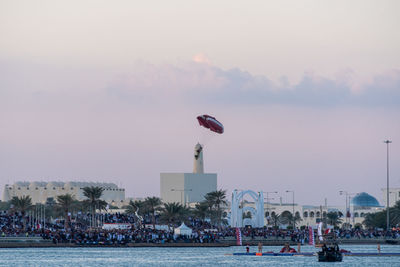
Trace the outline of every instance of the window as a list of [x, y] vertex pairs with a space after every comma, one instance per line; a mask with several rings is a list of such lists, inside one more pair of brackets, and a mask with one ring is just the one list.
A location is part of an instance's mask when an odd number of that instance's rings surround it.
[[72, 190], [75, 188], [71, 187], [71, 191]]
[[308, 217], [308, 212], [306, 210], [303, 214], [303, 217]]
[[27, 187], [27, 190], [29, 190], [29, 187]]
[[18, 191], [19, 190], [22, 188], [18, 187]]
[[53, 186], [53, 190], [56, 190], [55, 186], [54, 188]]
[[64, 187], [62, 187], [62, 190], [64, 190]]
[[38, 187], [36, 187], [35, 190], [38, 190]]
[[310, 217], [313, 218], [314, 216], [314, 212], [312, 210], [310, 213]]
[[265, 216], [268, 217], [269, 216], [269, 212], [267, 212], [269, 211], [265, 212]]
[[359, 215], [356, 211], [354, 214], [354, 217], [359, 217]]
[[44, 190], [47, 190], [46, 186], [45, 188], [44, 186]]
[[318, 210], [316, 213], [316, 217], [320, 217], [320, 212]]

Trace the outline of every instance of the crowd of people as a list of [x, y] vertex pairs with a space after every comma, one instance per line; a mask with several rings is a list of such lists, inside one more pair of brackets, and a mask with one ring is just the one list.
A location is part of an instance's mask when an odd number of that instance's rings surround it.
[[[81, 214], [72, 218], [66, 229], [64, 221], [56, 220], [50, 221], [48, 218], [45, 223], [37, 218], [30, 218], [28, 215], [24, 216], [19, 213], [2, 213], [0, 216], [0, 233], [1, 237], [19, 236], [32, 236], [41, 237], [54, 243], [97, 244], [111, 245], [115, 244], [138, 243], [171, 243], [176, 242], [209, 243], [221, 242], [227, 239], [232, 240], [236, 240], [236, 229], [229, 227], [219, 227], [213, 226], [210, 222], [201, 220], [188, 218], [186, 222], [188, 226], [193, 230], [190, 236], [174, 234], [174, 228], [178, 225], [154, 229], [150, 221], [144, 222], [149, 224], [138, 225], [136, 216], [120, 213], [112, 213], [102, 214], [101, 217], [96, 217], [100, 222], [95, 227], [89, 224], [91, 216], [90, 214]], [[242, 238], [246, 240], [271, 239], [289, 240], [300, 243], [308, 243], [309, 234], [307, 229], [284, 230], [286, 229], [258, 228], [245, 227], [241, 229]], [[359, 239], [386, 238], [400, 239], [400, 229], [393, 229], [389, 231], [374, 229], [338, 229], [333, 231], [337, 239], [346, 239], [355, 238]], [[104, 229], [104, 224], [121, 224], [130, 225], [125, 229]]]

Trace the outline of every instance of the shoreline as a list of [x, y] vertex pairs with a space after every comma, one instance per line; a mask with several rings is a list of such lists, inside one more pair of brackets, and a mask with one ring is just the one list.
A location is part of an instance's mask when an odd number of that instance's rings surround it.
[[[97, 244], [89, 244], [61, 243], [55, 244], [49, 241], [42, 240], [35, 242], [24, 241], [22, 238], [20, 241], [2, 242], [0, 238], [0, 248], [55, 248], [59, 247], [62, 248], [67, 247], [72, 248], [93, 247], [97, 248], [104, 247], [110, 248], [115, 247], [124, 247], [128, 248], [137, 247], [167, 247], [165, 248], [175, 247], [179, 248], [186, 247], [226, 247], [237, 246], [236, 242], [228, 241], [216, 243], [163, 243], [165, 244], [157, 243], [138, 243], [116, 244], [111, 245]], [[338, 245], [382, 245], [386, 244], [391, 245], [400, 245], [400, 242], [396, 240], [338, 240]], [[282, 246], [286, 243], [289, 242], [291, 246], [297, 246], [299, 243], [285, 240], [243, 240], [243, 246], [248, 244], [251, 246], [257, 246], [259, 242], [262, 242], [263, 246]]]

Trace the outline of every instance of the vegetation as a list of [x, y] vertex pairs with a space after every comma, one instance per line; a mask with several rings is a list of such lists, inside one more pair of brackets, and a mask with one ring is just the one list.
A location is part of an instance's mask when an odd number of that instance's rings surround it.
[[92, 216], [92, 226], [95, 226], [95, 217], [96, 209], [105, 209], [107, 205], [107, 201], [106, 203], [105, 201], [100, 199], [104, 190], [104, 188], [91, 186], [92, 187], [84, 187], [83, 190], [83, 195], [88, 199], [84, 201], [84, 204], [88, 205], [90, 208]]
[[[373, 213], [367, 213], [365, 217], [363, 223], [367, 228], [379, 228], [386, 229], [387, 219], [387, 209], [382, 210], [384, 211]], [[389, 227], [391, 227], [395, 226], [400, 223], [400, 200], [396, 202], [394, 206], [389, 208]]]
[[155, 220], [155, 215], [156, 211], [160, 210], [160, 207], [162, 203], [160, 198], [156, 197], [147, 197], [144, 202], [144, 207], [146, 207], [147, 213], [150, 214], [150, 215], [152, 219], [153, 228], [155, 228], [156, 221]]
[[64, 194], [66, 195], [61, 195], [57, 196], [57, 203], [60, 208], [64, 213], [64, 228], [67, 229], [69, 225], [70, 215], [69, 217], [69, 212], [70, 212], [72, 207], [75, 203], [76, 202], [74, 198], [71, 194]]
[[213, 211], [215, 211], [215, 216], [214, 218], [218, 226], [221, 226], [222, 220], [222, 206], [226, 206], [227, 205], [226, 194], [226, 190], [218, 190], [216, 191], [210, 192], [205, 195], [205, 202], [204, 204], [208, 206], [210, 211], [210, 215], [213, 215]]
[[[22, 216], [24, 217], [26, 213], [32, 206], [32, 201], [30, 196], [26, 196], [18, 197], [14, 196], [11, 200], [10, 203], [12, 208], [21, 213]], [[26, 221], [24, 220], [23, 219], [24, 228], [25, 230], [26, 225]]]
[[340, 216], [341, 215], [336, 212], [328, 212], [326, 217], [327, 221], [327, 223], [333, 226], [335, 227], [333, 228], [336, 228], [341, 224], [342, 220], [340, 217]]

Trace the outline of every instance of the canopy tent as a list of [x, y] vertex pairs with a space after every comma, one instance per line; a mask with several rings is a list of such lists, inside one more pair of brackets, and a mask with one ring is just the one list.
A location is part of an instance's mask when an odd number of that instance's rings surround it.
[[182, 224], [177, 228], [175, 228], [174, 233], [176, 235], [185, 235], [190, 236], [192, 233], [192, 229], [188, 227], [182, 222]]

